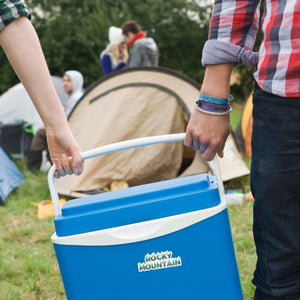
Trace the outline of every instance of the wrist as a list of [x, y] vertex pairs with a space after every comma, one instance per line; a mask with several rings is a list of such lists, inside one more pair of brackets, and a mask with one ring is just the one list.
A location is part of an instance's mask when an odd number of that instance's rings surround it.
[[43, 121], [46, 129], [47, 130], [55, 131], [60, 130], [69, 126], [68, 121], [64, 112], [62, 108], [55, 111], [57, 112], [55, 113], [48, 114], [46, 117], [45, 116]]
[[201, 93], [199, 97], [199, 101], [208, 103], [212, 104], [221, 105], [228, 105], [233, 99], [232, 95], [229, 95], [229, 97], [223, 98], [209, 96], [202, 93]]
[[230, 114], [231, 110], [232, 110], [230, 104], [233, 98], [230, 94], [228, 98], [221, 98], [213, 97], [202, 94], [201, 93], [198, 101], [196, 101], [196, 105], [195, 107], [198, 111], [211, 115], [218, 115], [218, 116], [222, 115], [226, 115]]
[[47, 132], [56, 132], [64, 130], [69, 128], [69, 124], [67, 122], [65, 123], [62, 122], [53, 124], [50, 123], [46, 125], [45, 124], [45, 128]]
[[195, 108], [199, 111], [206, 114], [210, 115], [219, 116], [229, 115], [231, 111], [232, 110], [230, 105], [229, 104], [223, 105], [214, 104], [206, 102], [201, 102], [203, 101], [199, 100], [196, 103]]
[[228, 98], [230, 91], [230, 79], [232, 71], [234, 64], [221, 64], [217, 65], [207, 65], [204, 78], [201, 88], [201, 93], [212, 97], [223, 98]]

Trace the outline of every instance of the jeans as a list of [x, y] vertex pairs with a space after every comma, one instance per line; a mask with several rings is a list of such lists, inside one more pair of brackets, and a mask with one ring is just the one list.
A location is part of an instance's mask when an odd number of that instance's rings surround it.
[[300, 294], [300, 98], [285, 98], [273, 95], [263, 91], [256, 85], [253, 96], [253, 122], [252, 145], [251, 178], [251, 189], [255, 200], [254, 205], [253, 233], [258, 258], [253, 283], [257, 288], [254, 300], [261, 300], [300, 300]]

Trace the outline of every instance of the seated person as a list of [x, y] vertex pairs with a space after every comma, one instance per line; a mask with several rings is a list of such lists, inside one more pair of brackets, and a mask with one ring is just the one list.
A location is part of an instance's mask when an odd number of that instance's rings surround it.
[[[84, 92], [83, 85], [84, 82], [83, 75], [79, 72], [75, 70], [69, 70], [64, 73], [63, 80], [63, 87], [65, 91], [69, 96], [65, 106], [65, 112], [67, 119], [79, 100], [80, 100]], [[48, 149], [46, 136], [46, 132], [45, 128], [40, 128], [36, 133], [31, 141], [30, 150], [28, 154], [27, 163], [28, 169], [32, 171], [40, 169], [42, 161], [42, 152], [46, 150], [48, 153]], [[49, 160], [49, 154], [48, 157]]]
[[65, 113], [67, 117], [68, 118], [73, 109], [81, 98], [84, 92], [83, 85], [84, 82], [83, 75], [79, 72], [75, 70], [69, 70], [64, 73], [63, 80], [63, 86], [65, 91], [69, 96], [67, 102], [66, 101]]

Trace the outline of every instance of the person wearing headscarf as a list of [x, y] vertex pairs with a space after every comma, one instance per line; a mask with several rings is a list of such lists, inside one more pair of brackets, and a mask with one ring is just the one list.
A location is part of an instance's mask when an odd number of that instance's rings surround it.
[[63, 80], [63, 86], [65, 91], [69, 96], [68, 100], [67, 101], [65, 109], [65, 113], [67, 117], [68, 118], [73, 109], [81, 98], [84, 92], [83, 85], [84, 82], [83, 75], [79, 72], [75, 70], [69, 70], [64, 73]]
[[126, 66], [128, 59], [128, 54], [126, 44], [122, 33], [122, 29], [114, 26], [110, 26], [108, 33], [109, 43], [105, 49], [104, 49], [100, 55], [100, 61], [103, 73], [103, 75], [107, 75], [123, 68]]

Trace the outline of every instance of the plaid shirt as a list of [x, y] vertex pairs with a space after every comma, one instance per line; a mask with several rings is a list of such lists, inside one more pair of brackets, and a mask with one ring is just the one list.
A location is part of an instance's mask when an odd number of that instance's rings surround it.
[[1, 30], [6, 26], [15, 20], [23, 16], [30, 18], [30, 14], [28, 9], [26, 5], [23, 0], [0, 0], [0, 30]]
[[241, 63], [242, 62], [255, 67], [254, 75], [255, 79], [261, 88], [266, 91], [280, 96], [289, 97], [300, 97], [300, 0], [265, 0], [262, 22], [263, 40], [258, 53], [252, 52], [259, 24], [259, 0], [215, 0], [210, 26], [209, 39], [206, 43], [204, 48], [202, 61], [203, 65], [233, 62]]

